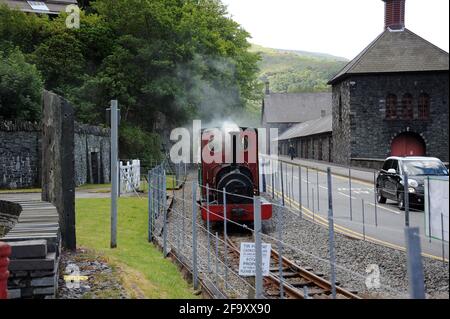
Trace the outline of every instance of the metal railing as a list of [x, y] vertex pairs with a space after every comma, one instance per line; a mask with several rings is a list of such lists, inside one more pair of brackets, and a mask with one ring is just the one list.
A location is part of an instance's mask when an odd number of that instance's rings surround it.
[[[385, 213], [379, 206], [373, 193], [355, 189], [350, 172], [348, 180], [348, 193], [333, 187], [336, 178], [328, 168], [325, 181], [321, 180], [322, 172], [305, 167], [278, 162], [273, 162], [268, 166], [262, 166], [261, 171], [262, 183], [267, 195], [272, 199], [274, 208], [278, 208], [278, 216], [273, 217], [276, 222], [276, 234], [264, 234], [259, 226], [261, 201], [259, 197], [253, 198], [255, 214], [255, 226], [233, 221], [227, 214], [220, 229], [210, 223], [209, 215], [223, 218], [224, 214], [218, 214], [211, 211], [206, 198], [206, 206], [197, 201], [199, 190], [206, 187], [207, 195], [211, 191], [227, 194], [224, 190], [218, 190], [186, 180], [188, 168], [184, 165], [184, 174], [174, 174], [178, 184], [185, 184], [180, 190], [171, 192], [167, 190], [168, 165], [163, 163], [153, 168], [148, 174], [149, 189], [148, 198], [148, 240], [158, 242], [162, 247], [164, 257], [171, 253], [192, 271], [194, 288], [198, 290], [200, 282], [209, 286], [218, 298], [242, 298], [253, 297], [264, 298], [261, 268], [258, 263], [255, 281], [239, 276], [238, 266], [227, 244], [227, 237], [237, 237], [247, 234], [245, 240], [256, 243], [257, 250], [263, 240], [273, 244], [281, 257], [287, 251], [313, 259], [320, 265], [329, 269], [329, 279], [333, 287], [332, 296], [336, 296], [336, 283], [342, 275], [350, 276], [361, 281], [362, 287], [367, 279], [365, 272], [350, 269], [336, 259], [335, 248], [335, 232], [343, 233], [354, 238], [375, 242], [367, 233], [367, 230], [379, 229], [402, 236], [407, 252], [410, 277], [411, 297], [424, 298], [423, 273], [421, 262], [421, 239], [433, 240], [420, 234], [419, 230], [409, 222], [404, 229], [382, 224]], [[286, 240], [285, 230], [288, 226], [285, 221], [288, 217], [300, 220], [306, 220], [328, 228], [328, 258], [324, 258]], [[348, 205], [353, 208], [345, 215], [337, 214], [336, 196], [348, 195]], [[406, 291], [386, 284], [379, 284], [381, 288], [396, 296], [406, 296]], [[347, 231], [340, 224], [344, 221], [350, 227], [361, 227], [361, 233]], [[449, 244], [442, 240], [444, 267], [449, 267], [444, 254]], [[206, 222], [202, 221], [199, 213], [202, 208], [208, 212]], [[280, 263], [280, 280], [283, 281], [283, 269]], [[283, 297], [282, 287], [279, 295]], [[236, 229], [230, 233], [230, 227]], [[274, 166], [280, 169], [273, 170]], [[361, 204], [357, 205], [359, 199]]]

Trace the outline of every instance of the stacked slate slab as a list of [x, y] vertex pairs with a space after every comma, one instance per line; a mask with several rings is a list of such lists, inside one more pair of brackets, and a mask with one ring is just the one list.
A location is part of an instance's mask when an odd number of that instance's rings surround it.
[[5, 203], [13, 203], [20, 206], [22, 211], [18, 217], [16, 222], [5, 236], [1, 240], [11, 245], [12, 251], [9, 268], [10, 273], [10, 277], [8, 281], [8, 295], [9, 299], [24, 298], [40, 299], [43, 298], [55, 298], [58, 286], [58, 269], [61, 244], [61, 239], [59, 227], [59, 217], [56, 209], [52, 204], [40, 201], [24, 200], [20, 198], [20, 195], [2, 196], [1, 207], [12, 207]]

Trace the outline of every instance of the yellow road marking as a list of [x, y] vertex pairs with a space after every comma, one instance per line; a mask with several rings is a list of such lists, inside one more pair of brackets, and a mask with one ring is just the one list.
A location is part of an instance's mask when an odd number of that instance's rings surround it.
[[[360, 233], [340, 225], [335, 222], [334, 225], [337, 231], [347, 236], [362, 240], [364, 239], [364, 235]], [[306, 216], [317, 223], [328, 228], [328, 220], [317, 214], [315, 214], [308, 209], [302, 206], [302, 212], [306, 212]], [[406, 251], [405, 247], [368, 236], [365, 236], [366, 240], [371, 242], [402, 251]], [[286, 201], [300, 210], [300, 204], [294, 200], [292, 200], [285, 196], [285, 201]], [[422, 256], [442, 261], [442, 257], [437, 256], [426, 253], [422, 253]], [[273, 192], [280, 196], [283, 195], [279, 192], [275, 190]], [[271, 186], [267, 185], [267, 189], [268, 188], [272, 190]], [[450, 261], [447, 259], [443, 259], [447, 262]]]

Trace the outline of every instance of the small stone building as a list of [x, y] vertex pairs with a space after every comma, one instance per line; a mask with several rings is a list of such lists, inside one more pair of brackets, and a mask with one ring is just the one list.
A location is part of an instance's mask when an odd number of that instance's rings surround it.
[[[331, 92], [317, 93], [271, 93], [267, 82], [266, 87], [266, 93], [262, 105], [262, 127], [267, 129], [276, 128], [279, 130], [279, 134], [282, 134], [295, 125], [320, 118], [325, 115], [331, 114], [331, 106], [332, 96]], [[267, 150], [269, 150], [269, 134], [267, 134]]]
[[294, 125], [278, 137], [279, 144], [282, 155], [287, 155], [291, 144], [294, 148], [296, 157], [315, 160], [332, 162], [332, 116], [324, 114], [322, 117], [302, 123]]
[[385, 4], [385, 30], [362, 52], [329, 81], [332, 86], [333, 149], [332, 154], [333, 161], [340, 164], [352, 164], [360, 166], [379, 166], [379, 162], [390, 156], [436, 156], [445, 162], [449, 162], [449, 136], [448, 132], [449, 116], [449, 54], [409, 30], [405, 28], [405, 0], [383, 0]]

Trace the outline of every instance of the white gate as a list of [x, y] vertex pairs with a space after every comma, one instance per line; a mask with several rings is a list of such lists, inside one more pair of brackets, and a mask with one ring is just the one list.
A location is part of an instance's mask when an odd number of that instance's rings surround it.
[[140, 188], [140, 160], [132, 160], [132, 162], [127, 161], [125, 165], [121, 160], [120, 163], [120, 193], [130, 193], [138, 191]]

